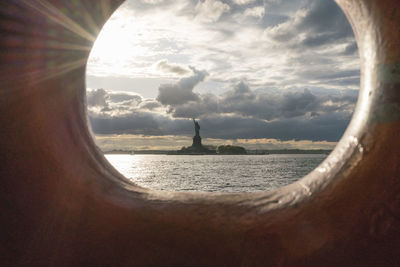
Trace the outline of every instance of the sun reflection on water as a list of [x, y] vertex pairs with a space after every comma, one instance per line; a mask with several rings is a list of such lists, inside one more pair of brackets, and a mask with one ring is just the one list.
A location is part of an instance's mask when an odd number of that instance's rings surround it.
[[105, 156], [121, 173], [138, 185], [154, 189], [171, 191], [244, 192], [260, 191], [271, 190], [294, 182], [307, 174], [326, 158], [325, 154], [307, 155], [204, 155], [199, 156], [177, 155], [127, 155], [109, 154]]

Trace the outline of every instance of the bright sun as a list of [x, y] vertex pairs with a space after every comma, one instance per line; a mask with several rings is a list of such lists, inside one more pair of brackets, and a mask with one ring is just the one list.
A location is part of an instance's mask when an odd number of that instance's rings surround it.
[[145, 46], [141, 45], [142, 38], [141, 37], [145, 28], [140, 21], [135, 21], [131, 15], [124, 14], [124, 12], [117, 11], [105, 25], [95, 42], [90, 55], [90, 61], [97, 63], [96, 65], [100, 66], [109, 73], [120, 74], [129, 74], [132, 70], [132, 64], [130, 64], [133, 59], [138, 59], [148, 52]]

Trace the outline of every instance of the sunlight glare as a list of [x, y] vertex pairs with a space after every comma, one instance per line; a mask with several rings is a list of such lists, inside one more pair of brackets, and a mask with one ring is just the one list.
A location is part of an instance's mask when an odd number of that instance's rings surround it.
[[89, 58], [91, 62], [95, 62], [97, 66], [101, 66], [99, 69], [95, 68], [98, 73], [106, 70], [107, 74], [111, 73], [116, 74], [129, 74], [131, 71], [132, 60], [138, 58], [142, 55], [149, 54], [149, 52], [146, 46], [141, 45], [142, 38], [139, 37], [143, 35], [144, 28], [140, 21], [136, 21], [132, 15], [125, 14], [123, 10], [115, 13], [105, 25], [95, 42]]

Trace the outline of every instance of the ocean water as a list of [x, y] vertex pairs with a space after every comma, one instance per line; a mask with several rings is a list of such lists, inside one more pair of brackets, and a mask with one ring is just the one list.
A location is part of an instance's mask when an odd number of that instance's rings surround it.
[[159, 190], [176, 191], [230, 192], [250, 192], [271, 190], [294, 182], [306, 175], [320, 164], [327, 156], [322, 154], [306, 155], [293, 154], [275, 155], [162, 155], [133, 155], [105, 154], [106, 158], [110, 161], [119, 172], [140, 186]]

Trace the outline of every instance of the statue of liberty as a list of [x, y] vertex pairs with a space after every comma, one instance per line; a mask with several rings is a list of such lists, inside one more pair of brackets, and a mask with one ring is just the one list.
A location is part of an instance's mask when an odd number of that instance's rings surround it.
[[198, 120], [197, 122], [195, 118], [192, 118], [194, 125], [195, 131], [195, 135], [193, 138], [193, 142], [191, 146], [189, 147], [184, 147], [180, 150], [176, 152], [179, 154], [200, 155], [207, 154], [216, 154], [216, 150], [211, 150], [206, 147], [203, 147], [202, 143], [202, 139], [200, 136], [200, 126]]
[[198, 122], [193, 118], [193, 120], [195, 128], [195, 136], [193, 138], [193, 142], [192, 147], [201, 148], [202, 148], [200, 133], [199, 134], [200, 130], [200, 126]]
[[195, 127], [195, 136], [197, 137], [201, 136], [199, 135], [200, 127], [200, 126], [198, 122], [193, 118], [193, 120]]

